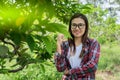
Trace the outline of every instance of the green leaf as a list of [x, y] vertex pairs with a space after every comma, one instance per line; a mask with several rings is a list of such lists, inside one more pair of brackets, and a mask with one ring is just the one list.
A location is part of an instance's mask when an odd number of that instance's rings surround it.
[[41, 39], [42, 37], [38, 35], [34, 35], [34, 36], [37, 40], [41, 41]]
[[0, 73], [8, 73], [8, 69], [0, 69]]
[[49, 38], [47, 37], [42, 37], [42, 41], [44, 42], [46, 49], [49, 53], [52, 53], [52, 44]]
[[44, 73], [45, 73], [45, 68], [43, 64], [40, 64], [41, 71]]
[[35, 46], [35, 42], [32, 36], [31, 35], [27, 35], [26, 37], [26, 41], [31, 51], [33, 51]]
[[[48, 15], [50, 19], [51, 18], [54, 16], [55, 12], [55, 8], [54, 8], [52, 3], [51, 0], [48, 1], [48, 0], [46, 2], [46, 13], [48, 13], [47, 17]], [[48, 7], [48, 5], [49, 5], [49, 6]]]
[[20, 53], [23, 54], [29, 49], [27, 48], [25, 48], [21, 50]]
[[10, 35], [13, 42], [17, 45], [19, 45], [21, 41], [21, 35], [19, 33], [15, 32], [11, 32]]
[[69, 35], [67, 31], [67, 27], [65, 25], [58, 23], [49, 23], [45, 26], [47, 27], [45, 28], [47, 31], [58, 32], [62, 33], [68, 36]]
[[7, 46], [1, 45], [0, 46], [0, 54], [4, 54], [8, 53], [9, 50]]

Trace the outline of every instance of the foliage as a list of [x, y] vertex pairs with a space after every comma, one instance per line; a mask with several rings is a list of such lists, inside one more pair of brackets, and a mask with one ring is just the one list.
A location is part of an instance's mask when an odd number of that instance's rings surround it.
[[[56, 34], [59, 32], [65, 34], [65, 36], [69, 36], [69, 34], [67, 32], [67, 28], [65, 24], [63, 23], [69, 23], [65, 21], [65, 16], [67, 16], [68, 15], [64, 15], [68, 7], [70, 8], [71, 6], [71, 11], [67, 13], [69, 13], [72, 14], [74, 10], [77, 11], [79, 11], [78, 6], [81, 10], [84, 9], [83, 12], [87, 13], [93, 9], [92, 5], [86, 4], [87, 5], [77, 4], [76, 1], [62, 0], [58, 1], [54, 0], [53, 1], [49, 0], [4, 0], [1, 1], [0, 10], [0, 55], [0, 73], [6, 73], [15, 72], [19, 71], [23, 69], [27, 66], [32, 63], [42, 63], [45, 61], [43, 60], [51, 59], [53, 54], [51, 54], [55, 52], [55, 42]], [[61, 12], [62, 9], [65, 12]], [[54, 12], [58, 12], [57, 14]], [[10, 63], [9, 65], [8, 67], [8, 63]], [[68, 4], [69, 6], [65, 5]], [[42, 68], [41, 68], [42, 70], [44, 69]], [[72, 9], [73, 7], [73, 11]]]
[[57, 11], [58, 12], [57, 15], [58, 18], [65, 23], [68, 24], [69, 21], [71, 16], [75, 13], [82, 13], [86, 14], [89, 13], [93, 13], [95, 9], [93, 5], [91, 4], [84, 4], [86, 5], [78, 3], [77, 1], [71, 0], [72, 1], [66, 0], [58, 0], [60, 1], [55, 1], [56, 12]]
[[[54, 42], [55, 37], [53, 35], [54, 33], [59, 32], [65, 31], [66, 33], [66, 26], [62, 24], [56, 22], [50, 21], [55, 17], [55, 13], [54, 7], [52, 1], [43, 0], [39, 1], [27, 0], [21, 1], [23, 0], [4, 0], [2, 3], [4, 4], [0, 6], [0, 49], [0, 73], [3, 73], [3, 70], [7, 72], [16, 72], [23, 69], [23, 68], [29, 64], [39, 62], [41, 62], [46, 59], [50, 59], [52, 55], [53, 51], [55, 51], [55, 47], [53, 45], [55, 44], [55, 40]], [[7, 67], [6, 63], [12, 63], [14, 64], [9, 67]]]
[[98, 6], [98, 8], [96, 8], [96, 11], [99, 11], [97, 12], [95, 12], [89, 15], [88, 15], [90, 27], [89, 34], [90, 37], [95, 38], [102, 44], [108, 43], [112, 44], [116, 42], [118, 43], [116, 44], [119, 44], [120, 38], [119, 34], [120, 36], [120, 25], [118, 24], [116, 24], [116, 17], [114, 17], [110, 16], [106, 17], [108, 13], [108, 10], [107, 9], [103, 10]]
[[[59, 73], [57, 72], [55, 67], [53, 63], [49, 61], [45, 61], [44, 63], [40, 64], [41, 63], [33, 64], [29, 65], [29, 68], [28, 68], [16, 73], [12, 73], [8, 75], [8, 74], [3, 75], [7, 77], [3, 77], [1, 73], [1, 77], [0, 80], [2, 79], [3, 80], [7, 80], [5, 79], [12, 80], [10, 79], [15, 80], [60, 80], [62, 76], [62, 73]], [[40, 69], [43, 68], [45, 69]], [[12, 76], [15, 75], [14, 77]]]

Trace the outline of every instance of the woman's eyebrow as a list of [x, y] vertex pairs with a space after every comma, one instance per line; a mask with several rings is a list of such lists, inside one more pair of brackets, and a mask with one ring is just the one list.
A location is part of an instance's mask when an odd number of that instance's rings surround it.
[[85, 24], [83, 23], [71, 23], [74, 24]]

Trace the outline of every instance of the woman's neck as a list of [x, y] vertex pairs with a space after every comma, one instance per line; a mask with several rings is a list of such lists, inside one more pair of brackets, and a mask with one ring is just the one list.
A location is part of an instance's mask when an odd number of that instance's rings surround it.
[[81, 38], [75, 38], [75, 45], [77, 46], [81, 44], [82, 42]]

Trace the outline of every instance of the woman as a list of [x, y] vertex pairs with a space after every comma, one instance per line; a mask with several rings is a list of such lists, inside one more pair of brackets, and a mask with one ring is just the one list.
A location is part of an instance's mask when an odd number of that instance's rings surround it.
[[96, 40], [88, 38], [88, 21], [85, 15], [78, 13], [76, 14], [75, 14], [71, 17], [69, 25], [69, 32], [71, 36], [71, 38], [67, 40], [69, 41], [64, 41], [64, 36], [63, 34], [59, 34], [57, 38], [57, 52], [55, 54], [54, 58], [56, 67], [59, 72], [64, 72], [64, 74], [62, 78], [62, 80], [95, 80], [95, 73], [97, 69], [97, 66], [100, 54], [100, 46], [98, 42]]

